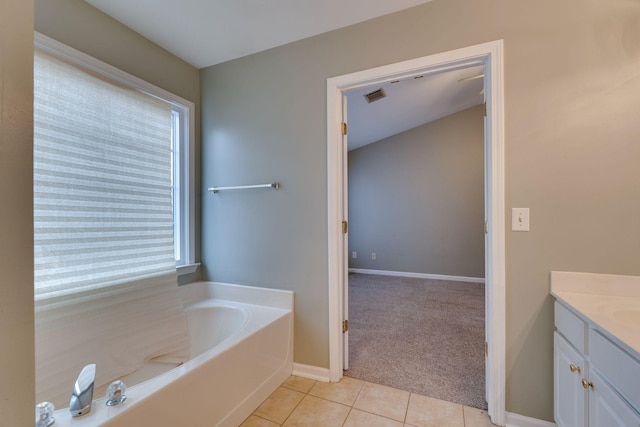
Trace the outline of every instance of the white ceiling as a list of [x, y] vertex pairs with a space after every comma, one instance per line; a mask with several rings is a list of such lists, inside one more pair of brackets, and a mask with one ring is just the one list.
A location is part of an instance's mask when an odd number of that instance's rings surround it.
[[[206, 67], [401, 10], [431, 1], [427, 0], [170, 0], [84, 0], [138, 33], [198, 68]], [[368, 105], [363, 95], [381, 87], [368, 87], [348, 93], [349, 135], [349, 150], [371, 143], [481, 103], [484, 98], [480, 93], [483, 85], [482, 79], [459, 82], [461, 78], [482, 74], [482, 66], [427, 76], [419, 79], [409, 78], [396, 83], [387, 83], [383, 87], [388, 97]]]
[[[356, 89], [347, 93], [348, 141], [349, 150], [355, 149], [474, 106], [484, 103], [484, 96], [481, 92], [484, 84], [483, 78], [468, 78], [483, 75], [484, 66], [473, 67], [424, 76], [420, 78], [412, 77], [391, 83]], [[380, 88], [383, 89], [387, 96], [369, 104], [364, 95]]]
[[199, 68], [216, 64], [305, 38], [354, 24], [431, 1], [428, 0], [189, 0], [85, 0], [130, 28], [177, 56]]

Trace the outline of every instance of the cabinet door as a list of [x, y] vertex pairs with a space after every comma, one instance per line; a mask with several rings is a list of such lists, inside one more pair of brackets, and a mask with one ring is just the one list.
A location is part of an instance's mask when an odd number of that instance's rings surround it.
[[594, 368], [590, 373], [591, 387], [590, 385], [589, 410], [589, 427], [636, 427], [640, 426], [640, 416], [619, 396], [609, 386]]
[[586, 375], [586, 364], [584, 356], [574, 349], [562, 336], [555, 332], [554, 335], [554, 416], [558, 427], [579, 427], [586, 426], [585, 421], [588, 395], [582, 384], [582, 380]]

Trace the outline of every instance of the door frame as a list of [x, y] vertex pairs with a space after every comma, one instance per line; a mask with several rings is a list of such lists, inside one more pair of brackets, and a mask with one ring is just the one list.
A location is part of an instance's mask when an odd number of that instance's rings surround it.
[[487, 346], [486, 363], [486, 394], [489, 415], [494, 424], [505, 425], [506, 352], [505, 247], [505, 176], [504, 153], [504, 85], [503, 40], [490, 42], [343, 75], [327, 79], [327, 166], [328, 228], [328, 285], [329, 307], [329, 379], [334, 383], [342, 379], [344, 346], [342, 328], [344, 313], [345, 272], [348, 268], [348, 254], [343, 243], [342, 227], [345, 191], [344, 162], [346, 162], [342, 131], [343, 109], [343, 93], [348, 90], [398, 79], [485, 64], [484, 84], [486, 109], [485, 168], [485, 191], [486, 217], [485, 271], [486, 309], [485, 330]]

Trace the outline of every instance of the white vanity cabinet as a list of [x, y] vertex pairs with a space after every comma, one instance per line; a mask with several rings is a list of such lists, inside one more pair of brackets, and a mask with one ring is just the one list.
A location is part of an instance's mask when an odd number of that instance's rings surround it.
[[558, 427], [640, 427], [640, 361], [637, 354], [626, 350], [621, 343], [616, 343], [614, 337], [606, 336], [589, 318], [571, 310], [557, 300], [554, 307], [556, 332], [554, 334], [554, 416]]
[[587, 374], [587, 360], [585, 354], [587, 324], [562, 305], [556, 302], [554, 307], [556, 330], [554, 334], [554, 416], [558, 427], [571, 427], [586, 426], [588, 397], [582, 384], [582, 380]]
[[581, 383], [585, 369], [586, 363], [585, 357], [570, 345], [569, 342], [556, 332], [554, 336], [554, 414], [556, 422], [559, 427], [585, 426], [587, 404], [587, 395]]
[[[592, 369], [590, 373], [589, 411], [588, 418], [589, 420], [588, 427], [605, 426], [633, 426], [635, 427], [640, 426], [640, 416], [622, 400], [618, 394], [609, 386], [607, 381], [599, 374], [597, 370]], [[579, 425], [587, 425], [585, 424], [576, 424]]]

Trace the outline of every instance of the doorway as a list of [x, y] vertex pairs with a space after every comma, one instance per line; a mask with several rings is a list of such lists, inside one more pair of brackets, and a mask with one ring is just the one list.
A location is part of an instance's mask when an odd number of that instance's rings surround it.
[[[486, 410], [484, 342], [485, 344], [484, 128], [483, 67], [472, 67], [348, 92], [348, 213], [349, 275], [346, 283], [349, 327], [348, 350], [344, 361], [345, 376]], [[369, 104], [362, 94], [381, 87], [386, 97]], [[375, 126], [380, 128], [381, 139], [372, 133], [370, 139], [363, 139]]]
[[327, 119], [328, 209], [329, 317], [330, 357], [329, 375], [331, 381], [339, 381], [343, 374], [345, 351], [348, 351], [348, 335], [343, 329], [347, 315], [346, 297], [348, 265], [346, 214], [346, 150], [343, 124], [346, 111], [343, 101], [343, 95], [345, 91], [400, 79], [483, 65], [485, 69], [486, 124], [485, 129], [485, 232], [486, 310], [486, 397], [489, 415], [495, 424], [504, 425], [505, 409], [505, 314], [504, 201], [503, 56], [503, 41], [496, 41], [331, 78], [327, 82]]

